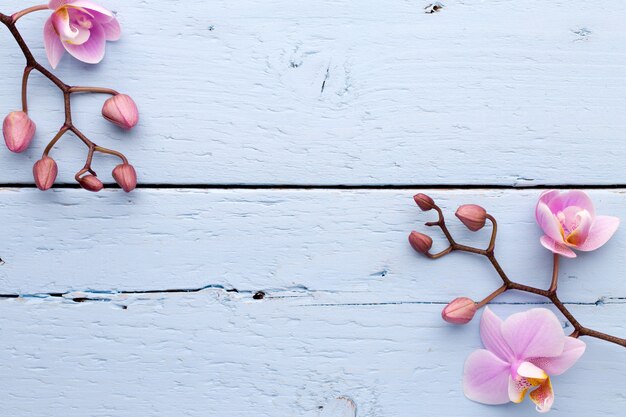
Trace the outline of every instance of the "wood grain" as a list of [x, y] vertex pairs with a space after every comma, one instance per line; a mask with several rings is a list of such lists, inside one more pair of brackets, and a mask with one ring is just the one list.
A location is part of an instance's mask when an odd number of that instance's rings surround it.
[[[466, 184], [530, 185], [539, 184], [626, 184], [624, 139], [626, 98], [626, 33], [622, 30], [626, 3], [610, 1], [480, 1], [448, 2], [440, 13], [424, 14], [425, 1], [391, 1], [381, 7], [378, 1], [323, 0], [312, 2], [266, 0], [165, 2], [153, 7], [144, 2], [106, 1], [106, 5], [117, 11], [125, 32], [120, 42], [108, 44], [106, 60], [96, 68], [65, 57], [57, 72], [70, 83], [112, 86], [135, 97], [141, 111], [140, 127], [128, 135], [107, 124], [99, 115], [102, 97], [85, 97], [77, 102], [75, 120], [97, 143], [122, 150], [136, 164], [142, 184]], [[34, 147], [22, 156], [0, 151], [0, 183], [32, 183], [30, 168], [61, 123], [60, 97], [37, 76], [31, 89], [31, 108], [39, 129]], [[22, 62], [17, 49], [2, 32], [0, 115], [18, 107]], [[60, 182], [70, 182], [84, 160], [82, 145], [69, 137], [52, 156], [60, 160]], [[39, 58], [45, 60], [40, 32], [45, 15], [32, 15], [19, 22]], [[107, 179], [114, 161], [101, 160], [95, 168]], [[19, 9], [23, 1], [3, 1], [3, 10]]]
[[[439, 317], [440, 305], [315, 306], [296, 298], [253, 300], [215, 290], [199, 294], [174, 294], [108, 303], [63, 303], [42, 299], [5, 300], [0, 302], [0, 349], [3, 367], [0, 377], [3, 413], [22, 417], [56, 416], [73, 417], [95, 416], [144, 417], [178, 416], [237, 417], [250, 415], [268, 417], [346, 417], [345, 413], [330, 415], [322, 407], [333, 407], [338, 396], [349, 396], [357, 406], [357, 417], [430, 415], [435, 416], [534, 416], [533, 403], [492, 407], [474, 403], [464, 398], [461, 385], [462, 364], [471, 351], [480, 347], [477, 321], [461, 327], [445, 324]], [[556, 401], [551, 416], [575, 416], [592, 415], [621, 416], [626, 403], [622, 383], [626, 369], [621, 347], [589, 339], [587, 352], [569, 372], [553, 379]], [[625, 334], [626, 304], [580, 307], [580, 320], [605, 326], [608, 331]], [[494, 306], [495, 312], [504, 316], [533, 306]]]
[[[422, 302], [446, 302], [460, 294], [480, 299], [499, 286], [500, 280], [484, 258], [461, 253], [433, 262], [413, 252], [406, 239], [412, 228], [431, 233], [440, 248], [444, 242], [437, 230], [427, 230], [423, 223], [433, 219], [432, 213], [422, 213], [411, 198], [418, 190], [141, 190], [128, 196], [113, 189], [95, 195], [79, 190], [62, 190], [50, 193], [24, 189], [0, 190], [0, 222], [3, 226], [3, 245], [0, 255], [7, 263], [0, 268], [0, 293], [33, 294], [55, 292], [114, 292], [124, 290], [159, 290], [213, 287], [236, 290], [251, 295], [260, 290], [270, 294], [293, 293], [313, 297], [319, 292], [333, 295], [338, 303]], [[541, 232], [534, 219], [534, 205], [540, 190], [422, 190], [432, 195], [446, 210], [453, 231], [461, 241], [486, 246], [490, 232], [470, 233], [452, 214], [461, 203], [476, 203], [484, 206], [501, 222], [497, 255], [513, 279], [545, 288], [549, 284], [552, 256], [538, 242]], [[603, 249], [562, 262], [562, 300], [574, 303], [612, 302], [626, 296], [624, 280], [626, 233], [621, 229]], [[590, 190], [599, 213], [626, 218], [623, 190]]]
[[[128, 134], [100, 118], [103, 97], [78, 97], [73, 119], [96, 143], [123, 151], [137, 168], [140, 183], [151, 186], [128, 195], [113, 189], [95, 195], [72, 188], [42, 193], [32, 188], [31, 167], [62, 121], [62, 97], [40, 77], [31, 77], [30, 109], [39, 129], [33, 147], [21, 155], [0, 152], [0, 227], [0, 349], [0, 415], [24, 417], [242, 417], [290, 417], [527, 416], [535, 412], [531, 403], [490, 408], [465, 399], [461, 385], [463, 360], [480, 345], [477, 320], [461, 328], [445, 324], [439, 314], [446, 302], [460, 295], [481, 299], [501, 283], [484, 258], [457, 253], [433, 263], [411, 251], [406, 238], [412, 229], [429, 232], [441, 248], [442, 236], [422, 225], [434, 217], [417, 209], [411, 196], [421, 190], [433, 196], [447, 212], [453, 233], [464, 243], [486, 245], [489, 232], [470, 233], [452, 217], [458, 204], [480, 203], [499, 220], [498, 259], [514, 280], [547, 288], [552, 256], [540, 246], [533, 211], [540, 189], [496, 189], [492, 186], [587, 185], [600, 213], [626, 218], [625, 122], [626, 94], [626, 3], [604, 1], [448, 1], [439, 13], [424, 14], [428, 1], [273, 0], [136, 2], [101, 0], [116, 12], [125, 32], [121, 41], [108, 44], [105, 62], [95, 67], [65, 57], [56, 72], [69, 84], [109, 86], [135, 97], [141, 112], [140, 126]], [[603, 249], [562, 262], [559, 295], [584, 326], [626, 337], [626, 231], [620, 230]], [[574, 369], [553, 381], [557, 396], [552, 416], [622, 416], [625, 408], [623, 347], [587, 338], [588, 350]], [[0, 33], [0, 116], [19, 107], [22, 56], [5, 32]], [[59, 162], [59, 184], [71, 184], [86, 155], [79, 142], [67, 137], [51, 155]], [[492, 307], [501, 316], [545, 304], [541, 298], [506, 293]], [[41, 34], [45, 13], [24, 18], [19, 23], [36, 56], [45, 63]], [[117, 160], [99, 159], [94, 167], [105, 182]], [[3, 13], [29, 6], [22, 1], [7, 0], [0, 7]], [[339, 190], [341, 185], [381, 188]], [[268, 189], [233, 189], [258, 184]]]

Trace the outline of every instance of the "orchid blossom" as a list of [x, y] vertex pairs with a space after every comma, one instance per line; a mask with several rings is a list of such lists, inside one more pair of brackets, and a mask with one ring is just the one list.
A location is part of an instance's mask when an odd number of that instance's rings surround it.
[[46, 4], [35, 5], [11, 14], [0, 13], [0, 24], [6, 26], [22, 52], [26, 62], [22, 77], [21, 110], [12, 111], [4, 120], [2, 129], [7, 147], [14, 152], [22, 152], [28, 147], [35, 134], [35, 124], [30, 118], [28, 112], [28, 87], [30, 74], [34, 71], [40, 73], [61, 91], [63, 96], [64, 121], [59, 130], [44, 148], [42, 158], [33, 165], [33, 175], [37, 189], [49, 190], [53, 185], [58, 173], [57, 163], [49, 155], [57, 143], [65, 134], [72, 133], [87, 147], [87, 154], [84, 166], [73, 176], [82, 188], [95, 192], [103, 190], [103, 184], [92, 167], [93, 158], [96, 153], [112, 155], [122, 160], [112, 172], [113, 178], [124, 191], [129, 192], [135, 188], [137, 180], [135, 169], [122, 153], [97, 145], [78, 129], [72, 118], [72, 99], [75, 94], [89, 93], [110, 95], [103, 105], [102, 114], [106, 119], [125, 129], [133, 128], [138, 123], [138, 110], [133, 100], [128, 96], [110, 88], [69, 85], [39, 63], [24, 39], [17, 25], [20, 19], [34, 12], [55, 10], [46, 22], [44, 31], [46, 51], [51, 64], [55, 68], [65, 50], [79, 59], [91, 63], [97, 63], [103, 58], [106, 40], [117, 40], [120, 35], [120, 27], [113, 13], [87, 0], [53, 0]]
[[618, 218], [610, 216], [596, 216], [593, 203], [586, 193], [577, 190], [561, 193], [557, 190], [550, 190], [542, 194], [536, 207], [536, 220], [546, 234], [539, 239], [542, 245], [553, 252], [571, 258], [577, 257], [572, 248], [583, 251], [592, 251], [602, 246], [610, 239], [617, 229], [620, 222]]
[[583, 341], [565, 335], [558, 319], [551, 311], [543, 308], [537, 308], [514, 314], [503, 321], [487, 307], [481, 317], [480, 330], [481, 338], [485, 348], [474, 352], [466, 359], [463, 382], [465, 395], [470, 399], [485, 404], [502, 404], [510, 402], [520, 403], [531, 389], [529, 396], [539, 412], [548, 412], [555, 401], [550, 376], [560, 375], [570, 368], [584, 353], [586, 346]]
[[52, 67], [56, 68], [65, 51], [81, 61], [92, 64], [99, 63], [104, 57], [106, 41], [115, 41], [119, 39], [121, 32], [119, 23], [112, 12], [88, 0], [51, 0], [47, 6], [54, 11], [44, 25], [44, 39], [47, 56]]

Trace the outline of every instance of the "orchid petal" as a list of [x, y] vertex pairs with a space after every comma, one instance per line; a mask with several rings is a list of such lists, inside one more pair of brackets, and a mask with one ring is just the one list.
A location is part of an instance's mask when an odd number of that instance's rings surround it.
[[560, 194], [560, 190], [551, 189], [553, 190], [547, 190], [542, 193], [539, 198], [539, 202], [543, 203], [548, 204], [552, 199]]
[[582, 243], [577, 246], [577, 249], [584, 251], [591, 251], [597, 249], [605, 244], [613, 235], [619, 226], [620, 222], [619, 218], [610, 216], [597, 216], [590, 228], [587, 239]]
[[542, 381], [548, 378], [548, 376], [545, 371], [541, 368], [530, 362], [524, 360], [519, 366], [517, 370], [517, 374], [525, 378], [533, 379]]
[[65, 52], [62, 43], [54, 29], [51, 19], [50, 17], [46, 22], [44, 26], [44, 42], [46, 54], [49, 62], [52, 68], [56, 68], [62, 57]]
[[559, 221], [550, 209], [545, 203], [539, 202], [536, 208], [536, 218], [537, 222], [542, 229], [546, 235], [558, 242], [563, 241], [563, 230]]
[[536, 405], [536, 410], [541, 413], [548, 412], [551, 408], [554, 402], [554, 394], [551, 382], [549, 378], [548, 378], [536, 389], [530, 393], [529, 397]]
[[105, 36], [107, 41], [116, 41], [120, 39], [121, 35], [121, 29], [118, 21], [114, 18], [108, 22], [101, 24], [105, 32]]
[[565, 372], [580, 358], [585, 351], [586, 345], [582, 340], [571, 337], [565, 337], [564, 350], [560, 356], [548, 358], [539, 358], [529, 359], [529, 361], [541, 368], [549, 375], [559, 375]]
[[55, 10], [67, 4], [72, 3], [72, 0], [50, 0], [48, 4], [48, 8], [54, 10]]
[[508, 377], [507, 392], [508, 397], [511, 402], [518, 403], [522, 402], [529, 388], [533, 387], [526, 378], [519, 377], [518, 379], [515, 379], [509, 375]]
[[527, 311], [513, 314], [504, 321], [502, 325], [502, 334], [507, 343], [512, 349], [517, 358], [522, 359], [537, 357], [554, 357], [559, 355], [563, 352], [564, 346], [564, 334], [560, 323], [554, 313], [544, 308], [535, 308]]
[[551, 200], [555, 197], [559, 195], [561, 193], [557, 190], [552, 189], [554, 190], [549, 190], [545, 191], [540, 195], [535, 211], [536, 216], [538, 219], [537, 211], [539, 204], [543, 204], [548, 205]]
[[499, 358], [488, 350], [480, 349], [472, 353], [467, 359], [464, 367], [463, 386], [465, 395], [471, 400], [486, 404], [503, 404], [509, 402], [508, 387], [508, 381], [510, 377], [510, 365]]
[[548, 204], [547, 204], [553, 213], [557, 213], [564, 210], [568, 207], [574, 206], [587, 211], [594, 217], [595, 215], [595, 209], [593, 203], [589, 197], [585, 192], [577, 190], [573, 190], [558, 195], [551, 199]]
[[589, 235], [590, 229], [595, 220], [591, 216], [591, 214], [586, 210], [581, 210], [576, 215], [576, 220], [577, 226], [566, 238], [566, 242], [571, 245], [578, 246], [582, 243], [586, 241]]
[[90, 12], [93, 11], [101, 14], [105, 16], [109, 17], [109, 19], [114, 17], [113, 13], [107, 9], [99, 5], [87, 0], [75, 0], [71, 2], [71, 7], [82, 8], [86, 9]]
[[75, 38], [78, 34], [77, 30], [71, 27], [70, 22], [69, 13], [66, 8], [61, 8], [53, 13], [51, 16], [51, 21], [55, 31], [62, 40], [66, 40]]
[[480, 335], [483, 343], [486, 349], [493, 353], [501, 359], [508, 362], [512, 360], [513, 356], [513, 352], [504, 339], [501, 330], [502, 320], [488, 307], [486, 307], [482, 315], [480, 323]]
[[94, 25], [90, 30], [90, 36], [87, 42], [79, 45], [73, 45], [63, 41], [63, 46], [71, 55], [80, 60], [87, 63], [94, 64], [98, 63], [103, 59], [105, 51], [105, 42], [106, 44], [104, 29], [99, 25]]
[[91, 33], [90, 29], [86, 29], [82, 27], [77, 27], [77, 35], [74, 39], [69, 40], [64, 41], [72, 45], [81, 45], [85, 43], [90, 39]]
[[545, 235], [540, 238], [540, 243], [547, 249], [551, 251], [556, 254], [559, 254], [566, 257], [571, 258], [575, 258], [576, 254], [568, 247], [563, 244], [556, 241], [550, 237]]

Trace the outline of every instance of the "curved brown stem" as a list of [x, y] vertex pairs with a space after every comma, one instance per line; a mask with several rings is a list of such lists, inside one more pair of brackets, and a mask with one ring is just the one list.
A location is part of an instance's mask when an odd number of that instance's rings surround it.
[[510, 279], [497, 261], [494, 251], [497, 233], [497, 224], [495, 220], [491, 215], [487, 214], [486, 218], [491, 221], [493, 226], [492, 233], [489, 245], [487, 249], [482, 249], [464, 245], [458, 244], [454, 239], [446, 226], [442, 210], [435, 204], [434, 208], [438, 214], [438, 220], [435, 222], [429, 222], [425, 225], [430, 227], [435, 226], [439, 227], [442, 231], [449, 243], [449, 247], [437, 254], [426, 253], [426, 256], [432, 259], [436, 259], [446, 255], [454, 251], [460, 251], [472, 253], [486, 257], [501, 278], [503, 285], [476, 305], [479, 309], [491, 301], [499, 295], [509, 290], [515, 290], [535, 294], [549, 299], [552, 303], [574, 327], [574, 331], [571, 335], [572, 337], [587, 336], [596, 338], [620, 345], [626, 348], [626, 339], [600, 332], [583, 326], [578, 321], [558, 297], [557, 293], [559, 266], [559, 256], [554, 253], [553, 260], [553, 267], [551, 283], [548, 290], [530, 286], [515, 282]]
[[94, 152], [99, 152], [116, 156], [120, 158], [124, 163], [128, 163], [126, 157], [121, 153], [117, 151], [98, 146], [84, 135], [73, 123], [72, 118], [71, 99], [71, 95], [75, 93], [91, 93], [117, 95], [117, 91], [109, 88], [97, 87], [72, 86], [68, 85], [39, 63], [34, 57], [16, 26], [16, 22], [22, 17], [30, 13], [43, 10], [48, 10], [48, 5], [38, 5], [23, 10], [11, 15], [0, 13], [0, 22], [6, 26], [20, 48], [26, 60], [26, 64], [22, 80], [22, 108], [24, 112], [28, 111], [27, 89], [30, 73], [34, 70], [40, 73], [49, 80], [62, 92], [64, 101], [64, 110], [65, 118], [63, 126], [46, 147], [43, 153], [44, 156], [48, 154], [53, 147], [67, 131], [73, 132], [89, 149], [85, 168], [80, 172], [84, 173], [88, 171], [96, 175], [91, 168], [91, 164]]
[[548, 291], [552, 293], [556, 293], [558, 284], [559, 262], [559, 255], [555, 253], [553, 255], [553, 272], [550, 286]]
[[500, 287], [480, 302], [476, 304], [476, 308], [481, 308], [490, 302], [494, 299], [499, 295], [507, 291], [507, 285], [505, 284]]
[[128, 164], [128, 161], [126, 157], [121, 153], [117, 151], [109, 149], [99, 146], [95, 146], [95, 150], [101, 153], [107, 154], [111, 155], [116, 156], [121, 159], [123, 163]]
[[67, 132], [69, 128], [65, 125], [64, 125], [55, 136], [49, 143], [44, 150], [43, 155], [44, 156], [48, 156], [48, 155], [50, 151], [60, 138]]
[[107, 88], [97, 87], [96, 87], [73, 86], [69, 88], [69, 93], [79, 93], [83, 92], [88, 93], [94, 93], [114, 95], [118, 95], [120, 93], [115, 90]]
[[17, 22], [20, 18], [30, 13], [38, 11], [49, 10], [49, 9], [47, 4], [43, 4], [41, 5], [33, 6], [20, 11], [15, 13], [11, 16], [13, 23]]
[[497, 234], [498, 228], [497, 223], [494, 217], [487, 213], [486, 218], [490, 220], [492, 224], [492, 232], [489, 244], [487, 250], [487, 252], [492, 252], [494, 251]]
[[24, 70], [23, 74], [22, 83], [22, 89], [21, 93], [22, 103], [22, 110], [24, 113], [28, 113], [28, 106], [27, 87], [29, 76], [33, 69], [34, 68], [27, 65]]

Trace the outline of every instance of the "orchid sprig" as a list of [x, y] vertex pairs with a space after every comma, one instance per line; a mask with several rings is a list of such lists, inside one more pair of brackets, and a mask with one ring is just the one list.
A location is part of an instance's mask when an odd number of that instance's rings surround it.
[[432, 259], [438, 259], [456, 251], [468, 252], [486, 257], [502, 280], [502, 285], [478, 303], [464, 296], [454, 299], [442, 311], [443, 319], [453, 324], [465, 324], [471, 321], [478, 310], [506, 291], [515, 290], [539, 295], [549, 299], [575, 329], [569, 336], [565, 336], [556, 316], [548, 309], [535, 309], [515, 314], [503, 322], [488, 309], [483, 313], [480, 329], [485, 348], [474, 352], [465, 363], [464, 390], [469, 399], [488, 404], [502, 404], [510, 401], [521, 402], [527, 391], [540, 412], [549, 411], [554, 399], [550, 376], [560, 374], [573, 365], [585, 350], [585, 344], [577, 338], [584, 336], [593, 337], [626, 347], [626, 339], [611, 335], [583, 326], [558, 297], [559, 256], [575, 257], [574, 249], [586, 251], [594, 250], [605, 244], [615, 232], [620, 220], [610, 216], [596, 216], [593, 203], [583, 191], [572, 191], [565, 193], [551, 190], [542, 193], [536, 208], [536, 220], [546, 234], [540, 239], [541, 244], [553, 253], [553, 268], [550, 286], [546, 289], [530, 286], [511, 280], [497, 261], [495, 253], [498, 228], [496, 219], [482, 207], [474, 204], [460, 205], [455, 214], [470, 231], [479, 231], [491, 222], [491, 237], [486, 249], [460, 244], [455, 240], [446, 224], [442, 210], [431, 197], [421, 193], [414, 196], [415, 201], [422, 211], [435, 211], [438, 217], [436, 221], [427, 222], [426, 226], [440, 228], [449, 245], [438, 253], [431, 253], [433, 241], [428, 235], [414, 231], [409, 236], [409, 242], [416, 251]]
[[26, 64], [22, 78], [21, 111], [15, 111], [6, 116], [3, 123], [3, 134], [8, 150], [18, 153], [25, 151], [29, 146], [35, 134], [36, 128], [35, 124], [28, 115], [28, 105], [27, 90], [29, 78], [32, 71], [37, 71], [52, 82], [63, 94], [65, 119], [60, 129], [44, 149], [41, 159], [33, 165], [33, 174], [37, 187], [43, 191], [52, 187], [58, 172], [57, 163], [48, 155], [53, 147], [66, 133], [71, 132], [83, 142], [88, 150], [85, 164], [75, 175], [76, 180], [83, 189], [96, 192], [103, 188], [103, 184], [92, 167], [94, 153], [108, 154], [119, 158], [122, 162], [113, 169], [112, 176], [124, 191], [128, 192], [134, 189], [137, 181], [135, 169], [123, 154], [117, 151], [99, 146], [93, 142], [76, 127], [72, 120], [71, 98], [74, 94], [91, 93], [110, 95], [103, 105], [102, 114], [105, 119], [125, 129], [133, 128], [138, 123], [138, 112], [134, 101], [128, 96], [109, 88], [72, 86], [65, 83], [36, 60], [23, 38], [16, 24], [20, 18], [34, 12], [49, 10], [54, 11], [45, 23], [43, 32], [45, 48], [50, 65], [55, 68], [66, 51], [79, 60], [93, 64], [100, 62], [103, 58], [106, 41], [118, 40], [120, 33], [120, 26], [112, 12], [90, 1], [84, 0], [51, 0], [48, 4], [36, 5], [10, 15], [0, 13], [0, 22], [6, 26], [20, 48], [26, 60]]

